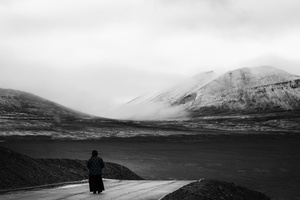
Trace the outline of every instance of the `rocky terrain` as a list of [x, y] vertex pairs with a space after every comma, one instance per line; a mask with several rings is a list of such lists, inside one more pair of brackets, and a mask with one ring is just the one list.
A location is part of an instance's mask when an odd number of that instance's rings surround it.
[[233, 184], [234, 183], [223, 182], [215, 180], [203, 180], [194, 182], [181, 188], [178, 190], [164, 197], [162, 200], [221, 200], [219, 199], [226, 200], [269, 200], [271, 199], [262, 193], [247, 189], [247, 188]]
[[[197, 135], [255, 135], [259, 134], [288, 135], [292, 135], [299, 134], [300, 130], [300, 111], [282, 111], [280, 112], [237, 114], [218, 115], [206, 116], [201, 116], [188, 120], [156, 121], [120, 121], [96, 119], [90, 120], [85, 119], [81, 120], [66, 121], [59, 124], [55, 124], [51, 121], [46, 122], [42, 120], [37, 120], [29, 121], [25, 119], [21, 120], [12, 119], [6, 120], [0, 128], [0, 142], [5, 142], [11, 139], [32, 139], [36, 138], [68, 140], [82, 140], [93, 139], [116, 138], [140, 137], [147, 141], [150, 137], [164, 136]], [[50, 128], [45, 128], [43, 123], [49, 123]], [[28, 126], [29, 122], [33, 126]]]
[[[37, 186], [49, 184], [73, 181], [80, 181], [88, 178], [88, 170], [86, 166], [87, 162], [82, 160], [60, 159], [35, 159], [0, 146], [0, 191], [11, 189], [15, 189], [19, 188]], [[125, 180], [142, 180], [142, 178], [131, 171], [127, 168], [123, 166], [113, 163], [106, 162], [105, 167], [103, 171], [103, 177], [107, 178]]]
[[53, 120], [37, 119], [17, 118], [13, 117], [4, 119], [0, 115], [0, 142], [4, 142], [12, 138], [17, 139], [21, 139], [42, 137], [46, 139], [73, 139], [77, 140], [96, 139], [112, 137], [145, 137], [160, 136], [183, 135], [219, 135], [258, 134], [271, 134], [292, 135], [300, 133], [300, 111], [276, 111], [278, 112], [252, 113], [233, 113], [205, 116], [200, 116], [186, 120], [143, 121], [118, 120], [100, 119], [95, 118], [91, 119], [81, 119], [63, 120], [59, 123], [55, 123]]

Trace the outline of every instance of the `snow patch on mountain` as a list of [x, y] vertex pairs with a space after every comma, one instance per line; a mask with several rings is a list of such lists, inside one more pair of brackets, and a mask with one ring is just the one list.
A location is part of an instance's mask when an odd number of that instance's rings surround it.
[[[278, 69], [274, 67], [262, 66], [264, 67], [247, 68], [243, 68], [236, 70], [230, 71], [219, 77], [210, 83], [206, 88], [207, 89], [213, 88], [214, 89], [219, 89], [219, 91], [231, 90], [238, 88], [250, 88], [258, 86], [273, 84], [280, 82], [283, 82], [296, 79], [300, 77], [288, 73]], [[215, 90], [214, 90], [214, 92], [219, 92]]]
[[[294, 81], [300, 78], [299, 76], [293, 75], [273, 67], [257, 67], [255, 68], [242, 68], [234, 71], [230, 71], [219, 77], [197, 91], [197, 94], [190, 108], [194, 110], [201, 108], [212, 108], [233, 110], [262, 109], [270, 109], [274, 108], [291, 109], [294, 107], [289, 105], [296, 99], [300, 99], [300, 94], [298, 90], [293, 90], [288, 86], [282, 86], [289, 81]], [[284, 104], [280, 102], [285, 101]]]
[[148, 94], [137, 98], [128, 103], [130, 104], [136, 104], [150, 102], [162, 102], [170, 104], [174, 104], [178, 101], [177, 100], [190, 93], [198, 90], [218, 76], [217, 72], [215, 72], [211, 71], [207, 72], [200, 73], [193, 77], [185, 80], [182, 82], [166, 90], [158, 92], [159, 93], [153, 94]]

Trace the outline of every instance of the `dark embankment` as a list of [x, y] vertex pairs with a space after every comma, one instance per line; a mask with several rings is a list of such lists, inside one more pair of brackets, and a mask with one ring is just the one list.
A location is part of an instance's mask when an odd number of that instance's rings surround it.
[[232, 183], [218, 181], [216, 180], [203, 180], [201, 181], [193, 182], [164, 197], [162, 200], [221, 200], [219, 199], [228, 200], [269, 200], [271, 199], [262, 193], [256, 191], [250, 190], [244, 187], [238, 186]]
[[[37, 186], [49, 184], [73, 181], [77, 181], [89, 178], [88, 177], [88, 170], [86, 166], [86, 161], [81, 160], [63, 159], [35, 159], [0, 146], [0, 190], [16, 189], [19, 188]], [[106, 178], [128, 180], [141, 180], [142, 178], [131, 171], [127, 168], [123, 166], [113, 163], [106, 162], [105, 167], [103, 171], [103, 177]]]

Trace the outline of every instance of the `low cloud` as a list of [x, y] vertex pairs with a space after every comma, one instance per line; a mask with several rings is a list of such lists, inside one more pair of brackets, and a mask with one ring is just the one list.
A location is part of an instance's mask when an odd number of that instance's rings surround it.
[[145, 102], [147, 103], [136, 104], [132, 104], [128, 103], [118, 107], [110, 112], [106, 113], [105, 117], [113, 118], [116, 119], [137, 120], [165, 120], [180, 119], [188, 117], [188, 112], [182, 108], [180, 107], [171, 107], [162, 103], [158, 102]]

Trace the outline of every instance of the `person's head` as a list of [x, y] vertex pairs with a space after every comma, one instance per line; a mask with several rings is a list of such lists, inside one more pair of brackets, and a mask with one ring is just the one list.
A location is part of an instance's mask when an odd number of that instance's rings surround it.
[[92, 156], [97, 156], [98, 154], [97, 150], [93, 150], [92, 152]]

